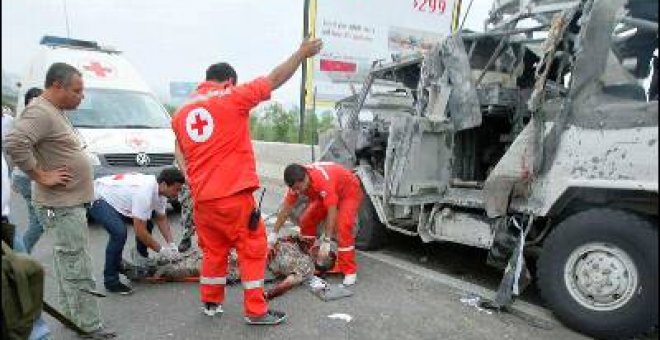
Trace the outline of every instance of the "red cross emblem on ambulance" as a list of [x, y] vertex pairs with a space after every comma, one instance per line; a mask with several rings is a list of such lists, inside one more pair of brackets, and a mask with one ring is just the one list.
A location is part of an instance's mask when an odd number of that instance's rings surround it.
[[186, 131], [189, 137], [195, 142], [200, 143], [204, 142], [210, 138], [213, 132], [214, 127], [214, 123], [213, 119], [211, 115], [206, 109], [202, 108], [195, 108], [189, 112], [186, 118]]
[[103, 64], [97, 61], [90, 61], [87, 63], [83, 64], [82, 68], [89, 73], [93, 74], [96, 77], [101, 78], [105, 78], [109, 76], [115, 76], [113, 67], [110, 65]]
[[142, 149], [148, 145], [148, 144], [147, 140], [142, 137], [138, 135], [128, 135], [126, 138], [126, 144], [131, 147], [135, 149]]

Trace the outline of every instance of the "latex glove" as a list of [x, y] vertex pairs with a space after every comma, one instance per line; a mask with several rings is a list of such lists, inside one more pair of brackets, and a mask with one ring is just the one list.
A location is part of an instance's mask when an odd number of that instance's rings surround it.
[[277, 241], [278, 237], [277, 233], [274, 232], [274, 231], [267, 233], [267, 241], [269, 246], [270, 246], [274, 245]]
[[160, 248], [159, 254], [163, 259], [167, 259], [168, 260], [173, 261], [179, 258], [181, 256], [180, 255], [177, 248], [175, 247], [173, 248], [168, 245], [169, 246], [164, 246]]
[[331, 246], [330, 242], [326, 240], [323, 240], [319, 248], [319, 255], [321, 258], [325, 258], [329, 256], [329, 254]]

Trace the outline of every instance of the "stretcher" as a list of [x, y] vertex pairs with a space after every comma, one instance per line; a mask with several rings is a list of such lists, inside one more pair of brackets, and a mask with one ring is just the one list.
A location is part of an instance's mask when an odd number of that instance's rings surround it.
[[[133, 278], [130, 280], [134, 282], [145, 283], [159, 284], [161, 283], [184, 282], [188, 282], [199, 283], [199, 276], [195, 275], [197, 276], [177, 277], [153, 276], [149, 276], [138, 278]], [[275, 277], [270, 271], [266, 271], [264, 279], [264, 283], [270, 283], [275, 281]], [[227, 285], [232, 285], [240, 282], [240, 279], [228, 279]]]
[[179, 277], [175, 278], [165, 277], [160, 277], [152, 276], [150, 277], [145, 277], [135, 281], [137, 282], [152, 283], [156, 284], [157, 283], [180, 282], [195, 282], [195, 283], [199, 282], [199, 276]]

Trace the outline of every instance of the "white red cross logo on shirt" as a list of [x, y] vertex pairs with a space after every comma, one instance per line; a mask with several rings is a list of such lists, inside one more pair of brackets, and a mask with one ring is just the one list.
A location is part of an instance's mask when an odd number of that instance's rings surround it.
[[186, 130], [189, 137], [195, 142], [199, 143], [204, 142], [210, 138], [213, 132], [214, 126], [213, 119], [211, 115], [206, 109], [202, 108], [195, 108], [189, 112], [186, 118]]
[[93, 73], [98, 77], [105, 77], [109, 74], [113, 72], [113, 68], [104, 66], [102, 64], [96, 61], [92, 61], [87, 65], [83, 65], [84, 69]]

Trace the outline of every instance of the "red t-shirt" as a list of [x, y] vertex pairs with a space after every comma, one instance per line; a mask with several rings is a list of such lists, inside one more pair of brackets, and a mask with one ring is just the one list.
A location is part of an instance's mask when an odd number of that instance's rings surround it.
[[[317, 200], [321, 200], [326, 208], [337, 205], [340, 199], [352, 194], [359, 189], [359, 180], [353, 173], [337, 163], [329, 162], [317, 162], [305, 166], [308, 175], [310, 179], [310, 184], [307, 190], [304, 194], [310, 201]], [[294, 204], [300, 196], [289, 188], [285, 197], [285, 202], [290, 205]]]
[[200, 84], [189, 101], [176, 111], [172, 120], [172, 126], [179, 146], [186, 162], [186, 171], [193, 199], [198, 202], [226, 197], [247, 189], [255, 189], [259, 187], [254, 154], [249, 131], [249, 112], [261, 102], [270, 99], [272, 87], [267, 78], [262, 77], [241, 85], [224, 88], [217, 82], [207, 81]]

